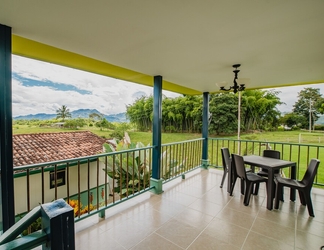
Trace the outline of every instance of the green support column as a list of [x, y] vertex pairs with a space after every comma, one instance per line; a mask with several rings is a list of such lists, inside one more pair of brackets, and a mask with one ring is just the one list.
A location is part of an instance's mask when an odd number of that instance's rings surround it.
[[208, 132], [209, 114], [209, 94], [208, 92], [204, 92], [203, 95], [203, 116], [202, 133], [202, 137], [204, 138], [202, 150], [202, 154], [201, 167], [205, 169], [208, 169], [209, 162], [208, 157]]
[[152, 192], [159, 194], [163, 192], [162, 187], [162, 180], [160, 179], [161, 149], [161, 134], [162, 112], [162, 76], [154, 76], [154, 84], [153, 95], [154, 99], [153, 104], [153, 126], [152, 131], [153, 135], [152, 142], [153, 147], [152, 158], [152, 177], [149, 185], [153, 186]]
[[1, 200], [0, 200], [2, 208], [2, 229], [4, 232], [10, 228], [15, 222], [14, 199], [13, 165], [13, 155], [12, 150], [13, 146], [12, 141], [12, 96], [11, 79], [12, 75], [11, 66], [11, 57], [12, 51], [11, 38], [12, 36], [11, 27], [0, 24], [0, 153], [1, 185], [0, 184], [1, 191]]

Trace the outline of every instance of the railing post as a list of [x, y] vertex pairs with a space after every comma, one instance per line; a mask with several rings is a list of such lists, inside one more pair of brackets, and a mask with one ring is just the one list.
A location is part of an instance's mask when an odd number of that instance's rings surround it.
[[161, 133], [162, 111], [162, 76], [154, 76], [154, 86], [153, 93], [154, 91], [153, 110], [153, 124], [152, 133], [153, 131], [152, 140], [153, 149], [152, 156], [152, 177], [150, 181], [150, 185], [156, 187], [151, 191], [158, 194], [163, 193], [162, 186], [162, 181], [160, 178], [161, 156]]
[[203, 116], [202, 133], [202, 137], [204, 138], [202, 150], [202, 154], [201, 167], [205, 169], [208, 169], [209, 162], [208, 157], [208, 132], [209, 114], [209, 94], [208, 92], [204, 92], [203, 95]]
[[105, 219], [105, 210], [101, 210], [98, 214], [99, 218], [101, 219]]
[[75, 242], [74, 219], [74, 211], [62, 198], [53, 202], [41, 205], [41, 209], [42, 225], [44, 231], [50, 238], [46, 245], [43, 245], [43, 250], [56, 250], [67, 249], [71, 250], [75, 249]]

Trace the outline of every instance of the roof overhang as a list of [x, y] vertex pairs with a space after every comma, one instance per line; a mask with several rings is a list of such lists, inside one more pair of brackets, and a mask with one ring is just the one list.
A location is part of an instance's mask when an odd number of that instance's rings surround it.
[[1, 0], [0, 23], [12, 27], [13, 35], [13, 53], [19, 55], [137, 83], [153, 86], [153, 75], [163, 75], [163, 89], [190, 95], [218, 91], [221, 85], [232, 85], [233, 77], [233, 64], [241, 63], [239, 78], [250, 78], [246, 87], [250, 89], [291, 86], [324, 82], [324, 14], [324, 0], [306, 1], [302, 0], [292, 1], [275, 0], [271, 1], [198, 1], [194, 0], [182, 1], [115, 1], [99, 0], [95, 2], [85, 1], [76, 3], [72, 1], [19, 1]]

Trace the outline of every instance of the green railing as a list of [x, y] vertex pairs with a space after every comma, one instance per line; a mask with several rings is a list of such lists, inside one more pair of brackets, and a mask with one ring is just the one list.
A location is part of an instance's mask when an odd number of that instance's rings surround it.
[[140, 193], [150, 190], [151, 156], [152, 147], [139, 148], [71, 159], [23, 166], [14, 168], [15, 199], [16, 217], [17, 221], [21, 218], [28, 212], [38, 205], [62, 198], [74, 208], [75, 220], [77, 221], [87, 217], [87, 215], [104, 212], [104, 210]]
[[[210, 161], [210, 166], [217, 167], [222, 167], [221, 148], [225, 147], [229, 148], [230, 152], [242, 155], [250, 155], [248, 154], [262, 155], [263, 149], [272, 149], [277, 150], [281, 152], [281, 158], [285, 160], [293, 161], [297, 163], [297, 180], [302, 178], [311, 159], [314, 158], [319, 159], [324, 165], [324, 146], [318, 145], [300, 144], [294, 143], [272, 142], [259, 141], [247, 140], [241, 140], [222, 138], [208, 138], [209, 142], [209, 153], [208, 157]], [[313, 184], [317, 185], [324, 186], [324, 170], [322, 170], [321, 163], [317, 175]], [[283, 172], [288, 176], [288, 169]]]
[[[96, 213], [102, 216], [108, 208], [150, 190], [150, 181], [152, 169], [152, 146], [139, 148], [65, 160], [24, 166], [15, 168], [15, 203], [17, 220], [38, 205], [62, 198], [74, 208], [75, 220], [77, 221]], [[283, 159], [297, 162], [297, 179], [302, 177], [311, 158], [316, 158], [324, 162], [324, 146], [276, 142], [271, 142], [244, 140], [208, 138], [209, 145], [208, 158], [211, 167], [221, 167], [222, 163], [220, 151], [221, 147], [228, 147], [232, 153], [238, 153], [242, 155], [253, 154], [261, 155], [263, 150], [267, 148], [279, 150]], [[202, 143], [204, 139], [198, 139], [161, 145], [161, 179], [166, 182], [178, 177], [201, 166]], [[314, 184], [324, 185], [324, 173], [320, 167]], [[287, 169], [285, 174], [289, 174]]]
[[[74, 216], [73, 209], [65, 203], [64, 199], [60, 199], [55, 201], [37, 206], [16, 223], [0, 236], [0, 250], [10, 249], [15, 250], [32, 249], [41, 245], [43, 245], [43, 249], [51, 249], [55, 250], [68, 249], [75, 249], [75, 243]], [[27, 227], [29, 227], [39, 219], [41, 222], [41, 230], [36, 231], [28, 235], [24, 236], [22, 234]]]
[[203, 138], [195, 139], [181, 142], [165, 144], [162, 145], [161, 154], [161, 178], [165, 181], [163, 182], [169, 181], [197, 168], [201, 166], [202, 146]]
[[[106, 209], [152, 189], [150, 186], [150, 181], [152, 169], [152, 147], [143, 147], [134, 149], [112, 152], [90, 156], [58, 161], [23, 166], [14, 168], [16, 220], [20, 219], [28, 212], [38, 205], [62, 198], [74, 208], [75, 222], [97, 213], [103, 218]], [[202, 143], [203, 139], [196, 139], [187, 141], [167, 144], [162, 145], [161, 154], [161, 178], [166, 182], [178, 177], [200, 166], [201, 160]], [[32, 232], [29, 228], [28, 233]]]

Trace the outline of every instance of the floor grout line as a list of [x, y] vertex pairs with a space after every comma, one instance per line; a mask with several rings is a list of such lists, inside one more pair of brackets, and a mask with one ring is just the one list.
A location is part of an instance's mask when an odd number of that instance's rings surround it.
[[[205, 234], [210, 236], [211, 242], [217, 241], [222, 242], [222, 238], [213, 236], [207, 228], [213, 223], [217, 223], [216, 219], [220, 219], [225, 223], [224, 226], [228, 224], [228, 226], [233, 225], [239, 227], [240, 223], [236, 224], [236, 221], [227, 216], [223, 218], [219, 218], [220, 213], [225, 212], [229, 209], [240, 211], [240, 205], [242, 205], [242, 213], [249, 214], [254, 217], [249, 220], [250, 228], [245, 228], [247, 229], [241, 237], [240, 244], [232, 245], [228, 239], [223, 241], [230, 246], [235, 246], [239, 249], [243, 249], [251, 245], [251, 241], [255, 237], [254, 233], [258, 233], [251, 229], [263, 221], [257, 221], [257, 219], [270, 220], [275, 217], [267, 217], [267, 213], [264, 212], [266, 197], [260, 195], [257, 197], [251, 196], [254, 197], [253, 202], [251, 199], [250, 209], [246, 209], [241, 201], [241, 197], [230, 197], [224, 188], [227, 188], [223, 186], [223, 190], [219, 187], [219, 183], [221, 179], [215, 177], [213, 172], [209, 171], [213, 174], [209, 176], [203, 176], [202, 182], [207, 182], [204, 184], [208, 184], [208, 191], [204, 192], [202, 196], [210, 192], [209, 195], [217, 197], [217, 201], [216, 205], [221, 206], [214, 210], [209, 210], [210, 208], [205, 210], [205, 206], [200, 209], [198, 207], [194, 208], [189, 207], [193, 202], [187, 205], [182, 205], [187, 209], [191, 209], [210, 216], [209, 219], [196, 224], [192, 223], [190, 224], [185, 221], [183, 223], [200, 230], [196, 230], [197, 236], [191, 235], [194, 237], [187, 238], [186, 244], [190, 244], [186, 247], [182, 247], [173, 241], [174, 237], [172, 237], [169, 239], [164, 236], [156, 232], [177, 216], [172, 216], [168, 218], [161, 224], [157, 224], [149, 230], [147, 230], [147, 234], [142, 234], [141, 237], [144, 236], [144, 238], [131, 247], [130, 245], [127, 249], [139, 248], [138, 244], [142, 244], [139, 246], [144, 246], [143, 241], [148, 240], [152, 242], [152, 238], [149, 239], [150, 235], [154, 240], [154, 234], [157, 235], [166, 241], [166, 244], [172, 243], [175, 246], [179, 247], [179, 249], [184, 249], [197, 248], [198, 243], [200, 244]], [[304, 217], [306, 220], [306, 213], [299, 207], [296, 206], [299, 205], [298, 201], [293, 204], [292, 203], [287, 207], [288, 203], [283, 206], [282, 213], [290, 213], [291, 218], [289, 219], [289, 223], [291, 230], [289, 233], [290, 237], [289, 243], [270, 237], [265, 234], [269, 238], [288, 245], [294, 249], [299, 249], [297, 247], [298, 243], [297, 239], [298, 231], [298, 227], [302, 231], [307, 233], [307, 235], [312, 235], [305, 226], [304, 228]], [[146, 209], [150, 209], [158, 212], [162, 214], [161, 210], [162, 208], [163, 213], [168, 213], [168, 208], [164, 207], [158, 208], [153, 206], [164, 199], [171, 202], [173, 198], [164, 198], [160, 197], [162, 198], [152, 205], [148, 205], [143, 211], [137, 208], [133, 211], [139, 211], [139, 213], [145, 213]], [[202, 183], [195, 182], [191, 179], [190, 184], [186, 185], [188, 189], [195, 188], [199, 187], [199, 185], [205, 185]], [[191, 196], [196, 199], [200, 197], [196, 197], [198, 192], [193, 195], [185, 192], [186, 187], [181, 187], [179, 192], [184, 194], [184, 196]], [[181, 183], [179, 182], [169, 189], [171, 191], [170, 196], [176, 195], [178, 189], [176, 186]], [[132, 214], [132, 209], [133, 205], [131, 203], [128, 208], [124, 208], [123, 212], [129, 216]], [[318, 219], [314, 226], [318, 226], [317, 222], [324, 224], [322, 221], [322, 217], [319, 217], [319, 221]], [[90, 222], [91, 227], [95, 227], [100, 224]], [[86, 230], [86, 226], [82, 226], [82, 230], [79, 232], [83, 232]], [[205, 200], [207, 202], [212, 202], [208, 196]], [[133, 224], [140, 226], [140, 221], [135, 221], [137, 222]], [[150, 249], [155, 249], [153, 242]], [[322, 238], [316, 234], [314, 234], [318, 239]], [[277, 217], [276, 221], [272, 221], [280, 224], [280, 220], [277, 221]], [[88, 237], [86, 232], [82, 237]], [[165, 226], [164, 230], [169, 230], [169, 228]], [[322, 194], [319, 194], [319, 198], [323, 197]], [[211, 226], [217, 228], [217, 224]], [[89, 230], [89, 236], [93, 230]], [[101, 226], [103, 225], [102, 223], [107, 223], [102, 221], [101, 220]], [[104, 227], [103, 228], [99, 228], [101, 233]], [[113, 213], [112, 218], [117, 214]], [[121, 245], [116, 241], [119, 245], [125, 248], [123, 245]], [[200, 181], [201, 178], [195, 178]], [[140, 203], [147, 200], [141, 200]], [[287, 224], [283, 223], [281, 224], [284, 226]], [[84, 249], [85, 245], [80, 247]], [[109, 225], [108, 221], [106, 226], [110, 226]], [[324, 237], [322, 237], [323, 241], [324, 243]], [[129, 208], [129, 214], [127, 211]], [[157, 215], [159, 219], [160, 215]], [[312, 242], [308, 243], [312, 245]], [[143, 249], [149, 249], [148, 247]], [[289, 209], [288, 212], [285, 210]], [[114, 222], [115, 224], [118, 220]], [[161, 223], [161, 221], [156, 223]], [[173, 248], [171, 246], [170, 250]], [[311, 229], [314, 230], [314, 227]], [[217, 230], [214, 232], [217, 233]], [[211, 183], [207, 183], [211, 181]], [[301, 221], [298, 219], [302, 219]], [[183, 227], [179, 227], [180, 229]]]

